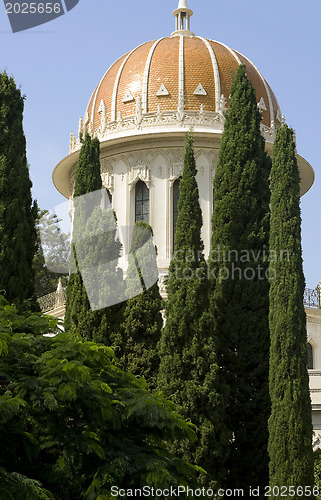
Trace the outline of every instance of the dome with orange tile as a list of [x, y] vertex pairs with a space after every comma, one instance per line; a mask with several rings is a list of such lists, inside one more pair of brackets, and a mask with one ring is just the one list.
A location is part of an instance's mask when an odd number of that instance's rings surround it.
[[245, 56], [221, 43], [197, 36], [186, 30], [177, 30], [171, 36], [144, 43], [118, 59], [107, 71], [96, 88], [90, 100], [85, 114], [84, 125], [95, 130], [105, 128], [107, 124], [112, 124], [138, 115], [142, 122], [150, 115], [171, 116], [178, 112], [194, 115], [196, 120], [198, 113], [221, 113], [228, 108], [232, 78], [240, 64], [245, 64], [248, 76], [256, 91], [258, 106], [262, 114], [262, 124], [269, 128], [280, 125], [282, 118], [281, 112], [276, 98], [268, 84], [257, 68]]

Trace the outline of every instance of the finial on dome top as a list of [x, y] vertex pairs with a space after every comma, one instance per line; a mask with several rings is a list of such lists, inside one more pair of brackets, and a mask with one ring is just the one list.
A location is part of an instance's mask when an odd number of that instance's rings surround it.
[[176, 19], [176, 29], [171, 36], [195, 36], [195, 34], [190, 31], [190, 19], [193, 14], [192, 10], [188, 8], [187, 0], [179, 0], [178, 8], [172, 12]]
[[179, 2], [178, 9], [182, 8], [184, 9], [188, 9], [187, 0], [179, 0]]

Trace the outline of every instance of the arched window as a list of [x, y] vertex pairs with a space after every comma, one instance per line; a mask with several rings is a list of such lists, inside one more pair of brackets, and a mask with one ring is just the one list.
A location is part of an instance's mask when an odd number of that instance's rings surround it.
[[173, 185], [173, 241], [174, 243], [176, 228], [178, 213], [179, 190], [180, 178], [176, 179]]
[[307, 343], [307, 368], [309, 369], [313, 369], [313, 349], [311, 344], [309, 343]]
[[135, 221], [139, 221], [141, 220], [149, 223], [149, 190], [144, 182], [140, 181], [137, 182], [135, 189]]

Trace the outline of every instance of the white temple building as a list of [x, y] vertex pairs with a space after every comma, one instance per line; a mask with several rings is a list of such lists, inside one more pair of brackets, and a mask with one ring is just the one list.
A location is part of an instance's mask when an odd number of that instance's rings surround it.
[[[129, 251], [131, 230], [136, 220], [145, 220], [152, 226], [158, 253], [159, 283], [161, 292], [165, 293], [164, 280], [172, 256], [180, 178], [183, 166], [185, 133], [192, 127], [194, 131], [194, 146], [198, 172], [197, 176], [203, 220], [202, 236], [207, 256], [210, 248], [211, 221], [213, 206], [213, 181], [224, 124], [224, 112], [228, 109], [231, 83], [233, 75], [240, 64], [245, 64], [247, 73], [256, 91], [258, 109], [262, 112], [262, 133], [265, 138], [267, 151], [271, 153], [276, 130], [285, 121], [276, 97], [257, 67], [242, 54], [220, 42], [198, 36], [191, 31], [191, 18], [194, 12], [187, 6], [187, 0], [179, 0], [178, 8], [174, 10], [175, 24], [173, 33], [156, 40], [145, 42], [122, 56], [107, 69], [91, 96], [83, 118], [79, 122], [78, 138], [71, 132], [69, 154], [54, 168], [53, 181], [58, 191], [68, 199], [72, 199], [74, 175], [80, 148], [79, 136], [87, 131], [101, 141], [101, 173], [103, 185], [107, 190], [120, 227], [124, 228], [123, 241], [125, 253]], [[306, 292], [309, 357], [308, 361], [315, 433], [315, 448], [321, 447], [321, 314], [319, 289]], [[297, 153], [297, 157], [301, 180], [301, 197], [309, 190], [314, 180], [314, 172], [310, 164]], [[61, 316], [61, 289], [58, 315]]]

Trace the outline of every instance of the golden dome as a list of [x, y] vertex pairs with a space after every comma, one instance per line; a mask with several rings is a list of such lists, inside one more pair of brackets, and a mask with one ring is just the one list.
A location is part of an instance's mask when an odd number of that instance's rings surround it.
[[268, 127], [280, 125], [282, 117], [277, 100], [270, 87], [259, 71], [245, 56], [221, 43], [196, 36], [179, 35], [185, 31], [176, 31], [172, 36], [144, 43], [120, 58], [108, 69], [92, 95], [85, 113], [85, 127], [91, 123], [95, 132], [102, 124], [102, 113], [107, 124], [111, 124], [120, 118], [125, 119], [136, 114], [140, 105], [143, 116], [160, 112], [167, 114], [176, 113], [179, 108], [186, 113], [199, 111], [217, 113], [224, 108], [228, 108], [232, 78], [239, 64], [245, 64], [248, 77], [256, 90], [258, 106], [262, 113], [262, 124]]

